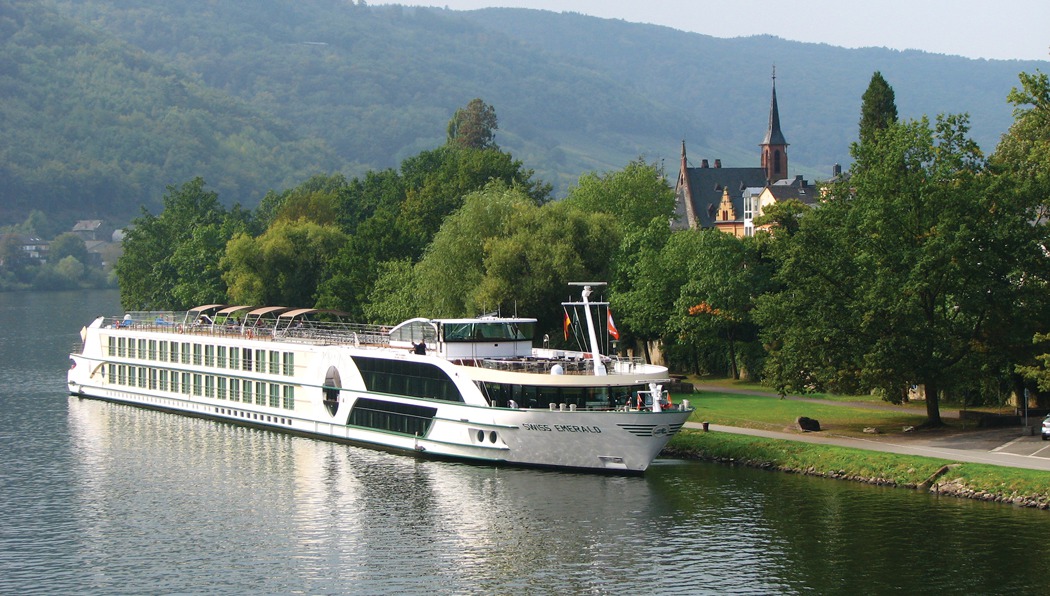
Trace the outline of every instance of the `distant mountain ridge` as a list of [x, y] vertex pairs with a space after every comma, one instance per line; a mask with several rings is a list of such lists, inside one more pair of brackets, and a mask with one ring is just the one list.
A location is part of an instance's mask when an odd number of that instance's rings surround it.
[[974, 136], [988, 153], [1012, 120], [1005, 97], [1020, 72], [1047, 68], [1048, 62], [990, 61], [878, 49], [850, 50], [762, 36], [725, 40], [662, 27], [526, 9], [451, 10], [356, 4], [340, 0], [255, 0], [251, 2], [116, 0], [5, 0], [0, 5], [0, 111], [5, 132], [1, 137], [0, 224], [22, 219], [29, 208], [44, 208], [61, 216], [127, 219], [138, 214], [138, 203], [156, 210], [164, 187], [201, 175], [226, 203], [253, 205], [269, 190], [290, 187], [314, 173], [338, 171], [351, 175], [398, 165], [403, 158], [442, 144], [451, 113], [477, 96], [495, 107], [500, 121], [496, 142], [562, 193], [585, 171], [619, 169], [638, 155], [676, 170], [682, 140], [686, 141], [691, 159], [719, 158], [728, 166], [756, 164], [768, 113], [771, 68], [776, 64], [778, 99], [793, 172], [827, 176], [832, 164], [848, 162], [848, 144], [855, 138], [861, 96], [873, 71], [879, 69], [894, 88], [902, 118], [945, 112], [970, 112]]

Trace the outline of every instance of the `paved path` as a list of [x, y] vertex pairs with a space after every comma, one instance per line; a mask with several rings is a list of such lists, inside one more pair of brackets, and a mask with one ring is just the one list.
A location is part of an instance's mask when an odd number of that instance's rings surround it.
[[[987, 464], [1050, 471], [1050, 441], [1042, 441], [1039, 435], [1023, 436], [1021, 427], [1008, 427], [925, 436], [921, 435], [873, 436], [869, 438], [848, 437], [820, 432], [780, 432], [710, 424], [710, 432], [722, 432], [856, 448], [878, 451], [938, 458], [955, 461]], [[890, 404], [847, 403], [792, 396], [786, 399], [805, 401], [818, 401], [823, 404], [873, 408], [873, 409], [896, 408]], [[777, 397], [776, 393], [729, 389], [722, 387], [700, 385], [697, 389], [715, 392], [749, 394]], [[942, 410], [943, 417], [958, 417], [958, 411]], [[690, 422], [685, 427], [702, 430], [702, 424]]]

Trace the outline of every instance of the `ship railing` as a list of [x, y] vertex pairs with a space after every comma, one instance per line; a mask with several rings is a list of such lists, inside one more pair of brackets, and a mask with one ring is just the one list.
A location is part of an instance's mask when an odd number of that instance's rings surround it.
[[239, 335], [256, 339], [278, 339], [290, 341], [331, 345], [356, 345], [389, 346], [389, 327], [378, 325], [338, 322], [316, 321], [302, 321], [283, 328], [265, 324], [245, 327], [239, 322], [229, 321], [183, 324], [185, 313], [173, 311], [131, 311], [123, 317], [106, 317], [103, 323], [105, 327], [201, 335]]
[[283, 329], [279, 329], [274, 332], [274, 337], [286, 341], [292, 341], [330, 345], [354, 345], [385, 346], [389, 345], [389, 328], [385, 326], [354, 323], [320, 322], [305, 322], [300, 325], [293, 325]]
[[[560, 367], [562, 374], [571, 375], [594, 375], [594, 364], [593, 360], [580, 354], [573, 353], [560, 356], [523, 358], [497, 358], [481, 359], [480, 363], [483, 368], [512, 372], [522, 372], [540, 374], [550, 374], [555, 367]], [[638, 374], [644, 372], [643, 368], [650, 367], [641, 358], [609, 356], [601, 358], [609, 373], [620, 375]]]

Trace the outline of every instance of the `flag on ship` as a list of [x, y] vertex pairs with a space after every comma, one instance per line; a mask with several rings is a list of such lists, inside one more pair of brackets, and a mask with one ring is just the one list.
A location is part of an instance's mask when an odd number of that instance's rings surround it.
[[571, 325], [571, 318], [566, 310], [563, 324], [564, 336], [565, 340], [568, 340], [569, 334], [569, 329]]
[[607, 309], [607, 328], [610, 336], [614, 339], [619, 340], [620, 336], [618, 330], [615, 325], [611, 312], [611, 309]]

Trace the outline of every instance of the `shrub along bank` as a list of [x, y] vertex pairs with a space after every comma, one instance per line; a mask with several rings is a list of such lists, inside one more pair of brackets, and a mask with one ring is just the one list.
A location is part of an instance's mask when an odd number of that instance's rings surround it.
[[928, 491], [951, 496], [1014, 504], [1020, 506], [1050, 509], [1050, 472], [970, 463], [959, 463], [940, 459], [870, 451], [865, 450], [727, 433], [707, 433], [684, 429], [672, 439], [664, 451], [665, 455], [773, 470]]

